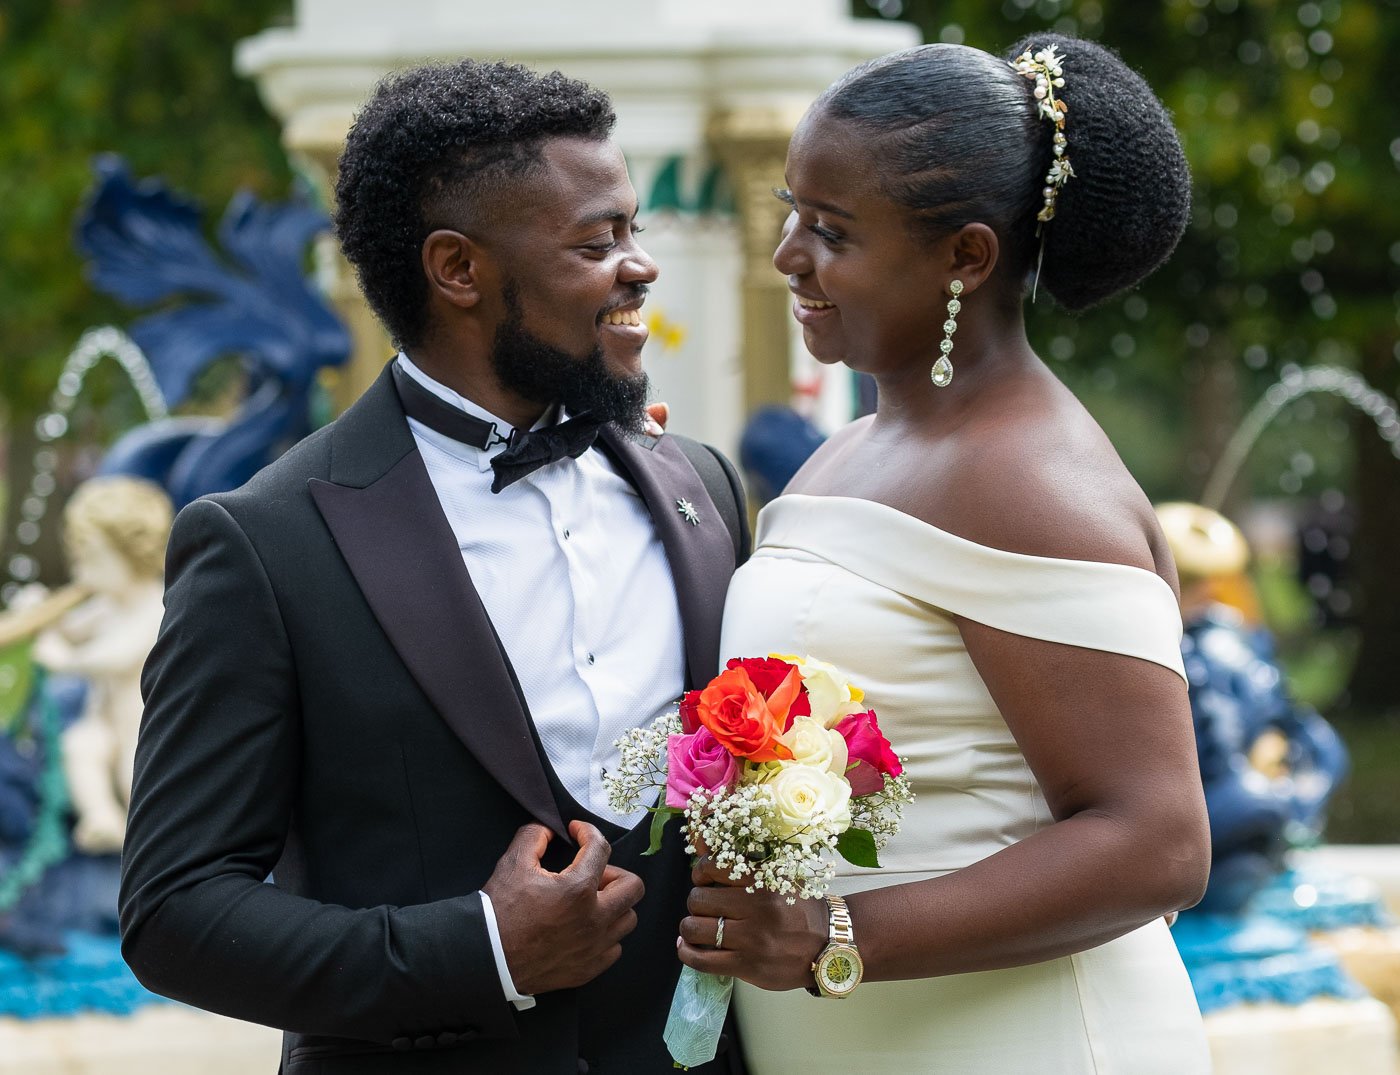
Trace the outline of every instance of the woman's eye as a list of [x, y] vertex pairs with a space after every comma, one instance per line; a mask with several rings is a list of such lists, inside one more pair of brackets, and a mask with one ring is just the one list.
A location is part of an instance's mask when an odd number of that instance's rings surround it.
[[808, 230], [818, 237], [824, 242], [830, 245], [838, 245], [843, 241], [844, 237], [818, 224], [808, 225]]

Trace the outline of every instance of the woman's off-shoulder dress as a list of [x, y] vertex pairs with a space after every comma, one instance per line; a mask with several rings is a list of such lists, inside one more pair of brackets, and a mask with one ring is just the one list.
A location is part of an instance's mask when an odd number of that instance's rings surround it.
[[[1043, 793], [963, 645], [954, 615], [1026, 637], [1126, 655], [1181, 672], [1179, 611], [1173, 592], [1158, 575], [1135, 567], [1023, 555], [975, 544], [879, 503], [854, 498], [784, 495], [761, 512], [753, 557], [735, 574], [727, 597], [721, 653], [726, 657], [794, 653], [832, 662], [860, 687], [900, 756], [917, 797], [874, 871], [843, 865], [832, 892], [847, 893], [941, 876], [977, 862], [1053, 823]], [[1098, 948], [1028, 966], [910, 981], [864, 983], [846, 1000], [817, 999], [800, 990], [776, 993], [738, 983], [735, 1002], [752, 1075], [816, 1072], [1078, 1075], [1195, 1075], [1210, 1069], [1203, 1026], [1191, 986], [1166, 924], [1159, 919]]]

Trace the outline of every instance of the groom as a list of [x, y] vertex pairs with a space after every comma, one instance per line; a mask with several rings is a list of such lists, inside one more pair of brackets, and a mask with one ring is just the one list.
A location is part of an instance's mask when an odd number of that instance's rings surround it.
[[[339, 172], [337, 231], [369, 302], [403, 351], [350, 410], [234, 492], [197, 501], [178, 516], [169, 550], [165, 621], [142, 680], [146, 701], [124, 863], [121, 909], [125, 956], [145, 985], [187, 1003], [284, 1029], [284, 1075], [399, 1072], [476, 1073], [670, 1072], [661, 1032], [678, 970], [674, 944], [690, 883], [680, 839], [646, 859], [647, 826], [610, 808], [599, 782], [616, 738], [716, 671], [720, 612], [728, 579], [748, 540], [734, 472], [707, 448], [674, 436], [643, 437], [642, 304], [658, 269], [636, 242], [636, 206], [605, 94], [560, 75], [465, 61], [403, 73], [381, 84], [351, 130]], [[706, 1069], [737, 1071], [737, 1048]]]

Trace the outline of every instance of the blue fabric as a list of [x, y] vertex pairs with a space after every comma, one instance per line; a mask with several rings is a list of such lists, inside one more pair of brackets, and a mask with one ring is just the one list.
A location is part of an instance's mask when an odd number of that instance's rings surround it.
[[1373, 884], [1362, 878], [1313, 870], [1289, 870], [1277, 877], [1250, 901], [1251, 912], [1271, 917], [1310, 933], [1331, 931], [1351, 927], [1384, 927], [1393, 924]]
[[1346, 974], [1335, 954], [1309, 941], [1302, 931], [1276, 919], [1260, 916], [1215, 915], [1199, 912], [1183, 913], [1172, 930], [1203, 1014], [1237, 1004], [1272, 1002], [1296, 1006], [1318, 996], [1353, 998], [1365, 996], [1365, 991]]
[[65, 953], [26, 959], [0, 948], [0, 1015], [25, 1019], [67, 1017], [94, 1012], [124, 1016], [150, 1003], [169, 1003], [143, 988], [121, 958], [118, 937], [70, 931], [64, 935]]

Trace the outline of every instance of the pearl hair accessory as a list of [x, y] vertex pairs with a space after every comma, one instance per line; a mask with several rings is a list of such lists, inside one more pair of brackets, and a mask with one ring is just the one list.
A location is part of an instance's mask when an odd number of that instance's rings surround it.
[[1019, 73], [1035, 83], [1033, 92], [1039, 116], [1054, 123], [1053, 148], [1054, 159], [1046, 175], [1043, 191], [1044, 204], [1036, 219], [1043, 224], [1054, 218], [1060, 188], [1075, 174], [1066, 153], [1067, 140], [1064, 131], [1068, 107], [1064, 101], [1056, 98], [1055, 91], [1064, 87], [1062, 60], [1053, 45], [1033, 53], [1029, 48], [1010, 65]]

